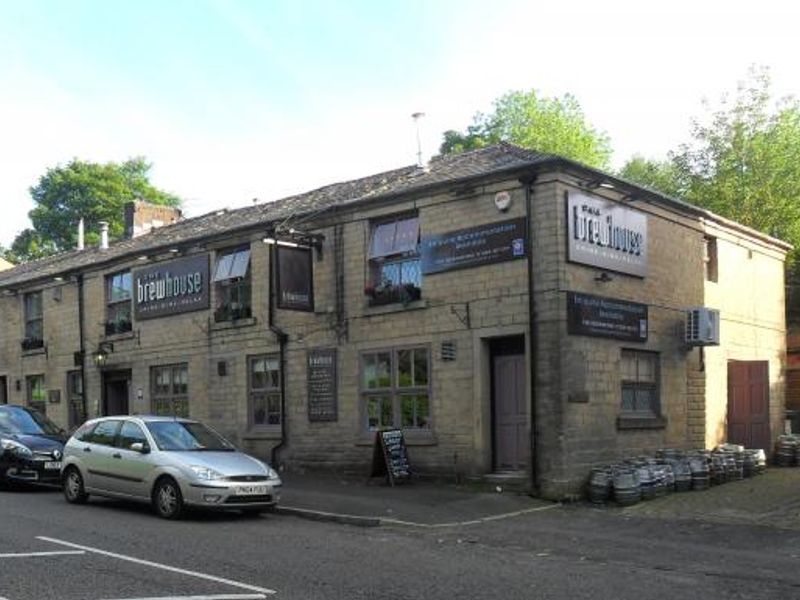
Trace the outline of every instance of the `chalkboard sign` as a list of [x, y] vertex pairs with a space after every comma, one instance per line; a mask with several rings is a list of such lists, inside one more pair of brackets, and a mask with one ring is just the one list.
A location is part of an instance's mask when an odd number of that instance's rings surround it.
[[376, 433], [373, 455], [372, 470], [372, 477], [385, 475], [392, 486], [399, 482], [409, 481], [411, 473], [410, 463], [405, 441], [401, 430], [387, 430]]
[[308, 412], [309, 422], [337, 421], [337, 352], [335, 348], [318, 348], [309, 350], [307, 354], [308, 400]]

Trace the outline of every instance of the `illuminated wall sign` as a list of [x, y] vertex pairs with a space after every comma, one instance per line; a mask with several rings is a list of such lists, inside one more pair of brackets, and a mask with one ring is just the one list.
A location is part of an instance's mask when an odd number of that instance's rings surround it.
[[207, 254], [173, 260], [133, 271], [133, 292], [134, 316], [136, 320], [150, 319], [209, 308], [209, 259]]
[[584, 264], [641, 277], [647, 276], [647, 216], [640, 212], [601, 198], [577, 192], [569, 192], [567, 201], [568, 259], [572, 262]]

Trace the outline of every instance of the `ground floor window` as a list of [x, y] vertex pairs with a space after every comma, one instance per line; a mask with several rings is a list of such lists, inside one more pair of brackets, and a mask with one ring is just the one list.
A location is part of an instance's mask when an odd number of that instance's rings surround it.
[[166, 416], [189, 417], [188, 392], [188, 363], [151, 367], [151, 386], [152, 410], [154, 414]]
[[363, 414], [363, 426], [366, 431], [373, 431], [388, 428], [401, 428], [409, 430], [429, 430], [431, 426], [430, 391], [430, 354], [427, 347], [412, 347], [363, 353], [361, 357], [361, 379]]
[[67, 392], [68, 414], [68, 426], [70, 431], [74, 430], [86, 420], [86, 410], [84, 398], [83, 384], [83, 380], [81, 371], [72, 371], [67, 373]]
[[654, 417], [660, 415], [659, 386], [659, 354], [652, 352], [629, 350], [622, 350], [621, 362], [622, 411], [626, 416], [641, 417]]
[[32, 375], [26, 377], [27, 405], [43, 414], [46, 414], [47, 400], [47, 392], [45, 389], [45, 379], [44, 375]]
[[282, 420], [281, 398], [282, 399], [280, 364], [280, 355], [260, 355], [249, 357], [248, 362], [249, 423], [252, 428], [261, 428], [280, 427]]

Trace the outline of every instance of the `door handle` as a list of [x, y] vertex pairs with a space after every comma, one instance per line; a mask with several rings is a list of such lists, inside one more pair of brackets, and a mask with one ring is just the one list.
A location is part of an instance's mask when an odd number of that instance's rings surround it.
[[84, 447], [83, 450], [85, 452], [90, 452], [92, 451], [90, 447], [86, 446], [88, 447]]
[[117, 459], [121, 459], [122, 457], [120, 453], [114, 453], [112, 456], [112, 457]]

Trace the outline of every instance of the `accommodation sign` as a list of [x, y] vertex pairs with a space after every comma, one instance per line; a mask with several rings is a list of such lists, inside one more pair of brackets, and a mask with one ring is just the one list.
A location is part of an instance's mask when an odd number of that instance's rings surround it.
[[206, 254], [169, 261], [133, 271], [133, 302], [135, 319], [141, 320], [161, 317], [209, 308], [209, 258]]
[[648, 306], [643, 304], [573, 292], [567, 292], [567, 309], [568, 333], [572, 335], [580, 335], [611, 338], [624, 341], [639, 342], [646, 342], [648, 333]]
[[307, 354], [308, 402], [308, 416], [310, 422], [329, 421], [335, 421], [337, 417], [337, 352], [335, 348], [324, 349], [318, 348], [309, 350]]
[[422, 273], [428, 275], [457, 269], [474, 267], [526, 257], [527, 244], [527, 230], [525, 218], [516, 218], [440, 234], [422, 236], [421, 245]]
[[567, 199], [568, 259], [572, 262], [584, 264], [641, 277], [647, 276], [647, 218], [645, 214], [610, 201], [578, 192], [570, 192]]

